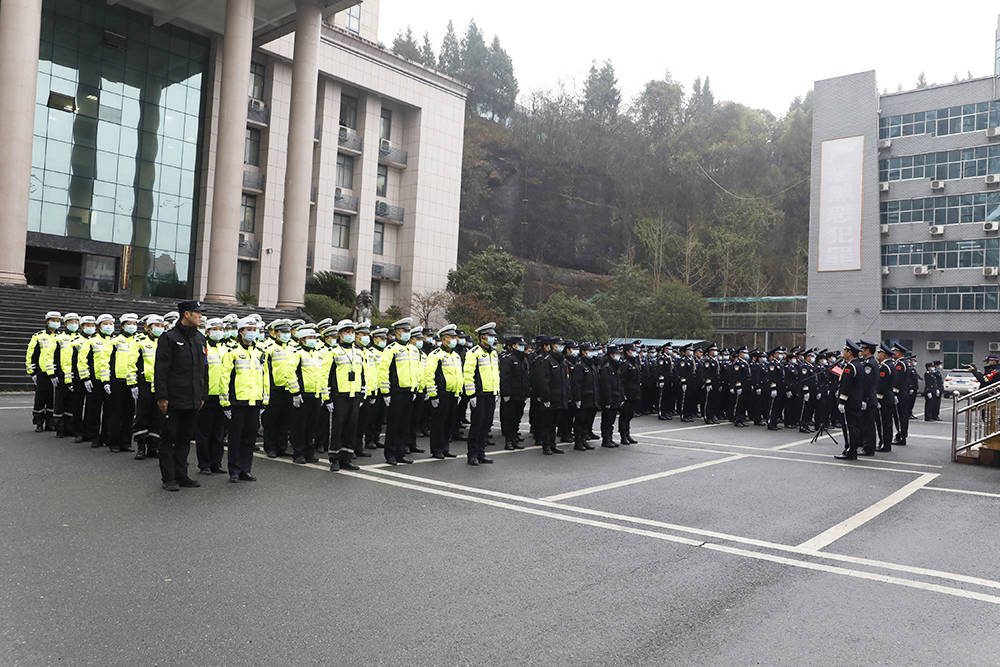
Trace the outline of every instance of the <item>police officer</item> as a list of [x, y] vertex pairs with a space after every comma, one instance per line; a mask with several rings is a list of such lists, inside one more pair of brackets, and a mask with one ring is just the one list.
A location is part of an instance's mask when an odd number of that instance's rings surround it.
[[91, 448], [98, 448], [107, 444], [110, 408], [109, 393], [105, 388], [110, 389], [110, 367], [111, 343], [115, 329], [115, 320], [113, 316], [105, 313], [96, 318], [97, 331], [80, 350], [81, 360], [78, 364], [78, 372], [85, 382], [85, 389], [88, 394], [84, 419], [86, 439], [90, 441]]
[[90, 347], [90, 341], [96, 334], [97, 327], [95, 317], [88, 315], [80, 317], [80, 336], [75, 339], [73, 346], [73, 354], [74, 384], [71, 405], [73, 428], [75, 435], [74, 443], [79, 443], [87, 440], [85, 420], [85, 412], [86, 406], [89, 402], [89, 396], [93, 390], [93, 383], [86, 361], [87, 353]]
[[382, 355], [388, 344], [388, 329], [380, 327], [371, 330], [371, 344], [368, 350], [368, 356], [366, 370], [371, 370], [370, 378], [365, 380], [368, 391], [369, 414], [364, 433], [365, 449], [379, 449], [383, 446], [380, 440], [382, 428], [386, 421], [387, 406], [384, 401], [379, 398], [380, 389], [385, 379], [381, 376], [380, 364]]
[[[462, 359], [456, 351], [458, 340], [456, 324], [449, 324], [437, 331], [442, 346], [429, 353], [424, 370], [424, 382], [431, 410], [430, 435], [430, 447], [431, 457], [437, 459], [453, 458], [457, 455], [450, 452], [450, 439], [455, 417], [455, 413], [464, 385]], [[501, 421], [503, 421], [503, 405], [501, 405]], [[501, 388], [504, 381], [501, 376]]]
[[877, 405], [876, 388], [878, 373], [878, 363], [875, 357], [875, 351], [878, 347], [878, 344], [860, 338], [857, 343], [861, 346], [860, 360], [862, 364], [862, 373], [860, 379], [864, 387], [864, 394], [865, 398], [861, 405], [862, 421], [861, 439], [858, 454], [867, 456], [874, 455], [876, 444], [876, 409]]
[[865, 365], [858, 357], [861, 350], [860, 346], [847, 338], [843, 354], [846, 363], [843, 367], [837, 392], [837, 409], [844, 421], [845, 450], [834, 458], [845, 460], [856, 460], [862, 437], [862, 404], [867, 403], [867, 391], [863, 379]]
[[607, 448], [619, 447], [613, 440], [614, 423], [618, 415], [618, 411], [624, 400], [624, 389], [621, 374], [621, 349], [616, 345], [607, 345], [607, 355], [603, 360], [599, 368], [599, 404], [601, 408], [601, 446]]
[[574, 450], [583, 451], [595, 449], [588, 442], [591, 433], [600, 395], [600, 376], [595, 351], [592, 345], [587, 342], [580, 345], [581, 361], [573, 367], [571, 378], [571, 388], [572, 400], [576, 409], [574, 424]]
[[467, 445], [467, 463], [474, 466], [493, 462], [484, 455], [488, 435], [491, 428], [496, 405], [496, 398], [500, 390], [499, 361], [496, 349], [497, 339], [494, 321], [479, 327], [475, 330], [480, 343], [467, 352], [463, 367], [464, 390], [469, 399], [469, 404], [472, 410]]
[[623, 355], [620, 366], [620, 375], [622, 383], [624, 401], [619, 411], [618, 422], [620, 441], [622, 445], [636, 444], [638, 441], [631, 437], [630, 429], [633, 416], [640, 399], [641, 385], [641, 371], [638, 364], [638, 352], [633, 344], [626, 344], [621, 347]]
[[744, 346], [736, 350], [735, 355], [729, 366], [729, 375], [733, 400], [733, 405], [731, 421], [735, 427], [746, 427], [747, 407], [752, 394], [750, 358], [749, 350]]
[[356, 335], [354, 323], [350, 320], [342, 320], [336, 324], [336, 339], [332, 345], [326, 380], [328, 389], [326, 406], [332, 417], [329, 456], [331, 472], [341, 469], [352, 470], [360, 469], [351, 460], [356, 453], [358, 414], [365, 395], [364, 352], [355, 346]]
[[672, 420], [676, 405], [676, 389], [677, 385], [674, 371], [675, 359], [673, 355], [672, 344], [668, 342], [661, 347], [655, 361], [656, 389], [658, 393], [656, 400], [658, 408], [658, 420]]
[[139, 317], [134, 313], [126, 313], [119, 317], [121, 325], [121, 332], [111, 340], [110, 373], [110, 385], [106, 384], [105, 389], [110, 395], [110, 403], [109, 449], [113, 453], [134, 451], [131, 445], [134, 412], [139, 393], [138, 384], [138, 362], [140, 354], [140, 347], [137, 335]]
[[63, 330], [56, 333], [57, 346], [55, 351], [54, 360], [57, 382], [54, 387], [53, 406], [53, 419], [56, 431], [56, 437], [62, 438], [68, 435], [73, 435], [72, 420], [72, 402], [74, 382], [73, 354], [78, 336], [80, 317], [77, 313], [67, 313], [63, 318]]
[[937, 381], [936, 374], [934, 370], [934, 362], [930, 361], [925, 363], [924, 384], [924, 396], [925, 400], [924, 407], [924, 417], [925, 421], [935, 421], [937, 417], [937, 408], [939, 404], [939, 398], [936, 397], [937, 385]]
[[895, 422], [897, 435], [893, 444], [905, 447], [908, 434], [909, 421], [911, 410], [909, 399], [910, 395], [907, 389], [909, 364], [904, 359], [908, 351], [901, 345], [897, 343], [891, 347], [891, 359], [893, 387], [893, 403], [892, 412]]
[[177, 305], [181, 316], [173, 328], [162, 336], [156, 350], [154, 391], [158, 407], [165, 418], [158, 457], [163, 487], [169, 491], [178, 491], [180, 487], [196, 487], [201, 485], [187, 476], [187, 461], [191, 439], [195, 429], [197, 412], [202, 406], [207, 396], [208, 376], [205, 352], [205, 339], [198, 331], [203, 309], [200, 301], [188, 300]]
[[32, 335], [26, 350], [26, 370], [35, 387], [34, 403], [32, 413], [32, 419], [36, 432], [55, 429], [53, 422], [53, 399], [54, 389], [59, 380], [56, 375], [55, 356], [58, 343], [57, 334], [62, 324], [62, 314], [57, 311], [48, 311], [45, 318], [46, 327]]
[[164, 319], [155, 313], [145, 317], [146, 331], [141, 338], [137, 335], [140, 352], [137, 369], [138, 387], [139, 391], [136, 406], [133, 436], [136, 442], [136, 460], [157, 457], [162, 430], [162, 416], [153, 399], [153, 389], [155, 378], [155, 355], [159, 339], [165, 331]]
[[891, 451], [893, 440], [893, 426], [896, 419], [896, 413], [898, 398], [896, 387], [895, 368], [891, 355], [891, 348], [882, 342], [877, 352], [878, 372], [876, 379], [876, 427], [879, 443], [875, 451], [884, 452]]
[[[271, 323], [272, 341], [264, 349], [269, 387], [269, 404], [262, 416], [265, 453], [270, 459], [285, 455], [294, 419], [294, 414], [289, 385], [298, 362], [297, 356], [299, 346], [292, 339], [292, 322], [286, 319], [277, 319]], [[225, 324], [219, 320], [222, 326], [218, 342], [224, 352], [226, 345]]]
[[220, 397], [220, 406], [229, 422], [227, 467], [231, 483], [258, 481], [252, 472], [253, 449], [257, 434], [261, 407], [268, 405], [269, 391], [265, 354], [255, 347], [258, 334], [256, 318], [245, 317], [236, 323], [237, 337], [234, 344], [227, 349], [222, 359], [222, 379], [224, 390]]
[[228, 424], [220, 403], [220, 398], [226, 388], [222, 372], [222, 359], [227, 349], [222, 342], [225, 334], [224, 325], [220, 318], [209, 318], [206, 323], [207, 342], [206, 355], [208, 374], [208, 387], [206, 400], [197, 417], [196, 438], [196, 454], [199, 473], [207, 475], [215, 473], [223, 473], [222, 463], [224, 444], [228, 428]]
[[404, 318], [393, 323], [392, 327], [396, 340], [387, 346], [381, 357], [378, 371], [381, 393], [387, 409], [387, 429], [384, 450], [386, 462], [393, 466], [399, 463], [413, 463], [408, 457], [408, 430], [411, 422], [414, 397], [421, 380], [418, 376], [420, 369], [420, 359], [414, 348], [408, 345], [411, 335], [411, 318]]
[[512, 336], [507, 338], [507, 349], [500, 357], [499, 362], [501, 402], [500, 407], [501, 430], [505, 441], [505, 450], [524, 449], [520, 442], [519, 426], [524, 414], [525, 404], [530, 394], [530, 366], [525, 352], [526, 346], [522, 336]]

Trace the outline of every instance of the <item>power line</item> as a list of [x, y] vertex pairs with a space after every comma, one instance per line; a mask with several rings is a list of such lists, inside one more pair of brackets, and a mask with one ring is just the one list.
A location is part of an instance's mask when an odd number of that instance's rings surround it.
[[743, 196], [732, 192], [719, 183], [704, 169], [700, 163], [696, 164], [705, 177], [713, 183], [717, 187], [728, 195], [738, 200], [747, 201], [767, 200], [778, 196], [794, 188], [808, 180], [808, 176], [777, 192], [769, 195], [761, 196]]

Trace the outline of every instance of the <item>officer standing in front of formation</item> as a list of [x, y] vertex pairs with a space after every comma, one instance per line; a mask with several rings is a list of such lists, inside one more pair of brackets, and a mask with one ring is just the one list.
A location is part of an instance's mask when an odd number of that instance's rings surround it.
[[35, 389], [32, 419], [36, 432], [56, 430], [53, 421], [53, 399], [54, 389], [58, 381], [56, 374], [55, 355], [58, 344], [57, 334], [62, 324], [62, 314], [57, 311], [50, 311], [45, 316], [46, 328], [33, 334], [29, 342], [26, 353], [26, 369]]
[[497, 340], [494, 321], [476, 328], [479, 343], [468, 352], [464, 360], [463, 373], [465, 394], [469, 397], [469, 404], [472, 410], [467, 442], [467, 464], [475, 466], [494, 462], [485, 456], [486, 440], [492, 425], [496, 402], [500, 389], [499, 360], [495, 347]]
[[[449, 324], [436, 332], [441, 341], [441, 346], [428, 355], [424, 370], [424, 382], [431, 410], [429, 445], [431, 457], [437, 459], [453, 458], [457, 455], [450, 452], [450, 441], [456, 412], [464, 384], [462, 360], [456, 350], [458, 340], [457, 327], [453, 324]], [[501, 405], [501, 422], [503, 413]]]
[[254, 446], [260, 421], [260, 409], [268, 404], [269, 392], [264, 354], [256, 347], [258, 333], [257, 320], [247, 316], [236, 323], [237, 337], [234, 344], [226, 352], [222, 360], [222, 378], [224, 390], [220, 398], [220, 406], [229, 422], [227, 465], [230, 483], [258, 481], [251, 472]]
[[525, 404], [530, 394], [530, 370], [525, 350], [524, 338], [520, 336], [512, 336], [507, 339], [507, 349], [500, 357], [500, 390], [501, 394], [500, 415], [501, 429], [507, 450], [522, 449], [519, 427], [524, 414]]
[[196, 454], [199, 473], [207, 475], [215, 473], [223, 473], [222, 462], [224, 445], [228, 428], [228, 423], [220, 403], [220, 398], [227, 389], [222, 373], [222, 359], [227, 350], [222, 341], [225, 334], [223, 322], [218, 318], [209, 318], [206, 324], [207, 341], [206, 358], [208, 373], [208, 386], [206, 402], [197, 415], [196, 442]]
[[934, 362], [929, 361], [925, 363], [924, 384], [924, 417], [925, 421], [935, 421], [939, 419], [940, 397], [940, 391], [944, 387], [938, 385], [938, 375], [935, 371]]
[[411, 318], [404, 318], [392, 324], [396, 340], [387, 346], [381, 356], [378, 372], [381, 393], [387, 409], [387, 424], [384, 451], [386, 462], [393, 466], [399, 463], [412, 463], [412, 459], [408, 458], [408, 431], [411, 421], [413, 403], [416, 390], [420, 382], [418, 375], [420, 368], [419, 355], [408, 345], [411, 335]]
[[326, 406], [332, 416], [330, 445], [328, 455], [331, 471], [360, 469], [351, 460], [356, 454], [358, 415], [365, 393], [364, 352], [355, 346], [355, 324], [350, 320], [342, 320], [336, 324], [337, 339], [333, 344], [325, 378], [327, 399]]
[[573, 369], [571, 379], [571, 387], [572, 399], [576, 408], [574, 424], [574, 450], [583, 451], [595, 449], [588, 442], [593, 426], [600, 394], [600, 379], [599, 370], [596, 364], [595, 351], [590, 343], [584, 343], [580, 345], [581, 360]]
[[866, 388], [863, 380], [865, 363], [858, 356], [862, 348], [851, 340], [847, 339], [843, 352], [845, 363], [842, 369], [837, 395], [837, 410], [842, 415], [845, 450], [834, 458], [845, 460], [856, 460], [862, 436], [862, 406], [867, 400]]
[[173, 328], [161, 337], [161, 341], [157, 346], [155, 362], [155, 397], [159, 408], [165, 419], [159, 454], [159, 461], [163, 486], [167, 491], [178, 491], [180, 487], [196, 487], [201, 485], [187, 476], [187, 461], [192, 437], [195, 429], [197, 414], [207, 398], [208, 376], [205, 352], [206, 348], [205, 338], [198, 332], [203, 310], [202, 304], [194, 299], [179, 303], [180, 318]]

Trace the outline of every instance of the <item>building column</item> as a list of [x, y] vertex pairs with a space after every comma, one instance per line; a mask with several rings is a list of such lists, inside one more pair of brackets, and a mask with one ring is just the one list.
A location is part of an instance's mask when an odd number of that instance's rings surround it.
[[205, 299], [214, 302], [235, 303], [237, 257], [248, 102], [248, 91], [252, 50], [255, 0], [227, 0], [225, 26], [222, 47], [222, 74], [220, 94], [220, 106], [214, 181], [207, 289]]
[[0, 283], [25, 284], [24, 265], [28, 215], [34, 117], [42, 7], [42, 0], [4, 0], [0, 5], [0, 91], [6, 91], [0, 97], [0, 156], [0, 277]]
[[277, 309], [292, 309], [304, 305], [304, 296], [311, 195], [318, 72], [318, 54], [322, 14], [319, 0], [296, 0], [296, 26], [294, 46], [287, 157], [284, 192], [284, 214]]

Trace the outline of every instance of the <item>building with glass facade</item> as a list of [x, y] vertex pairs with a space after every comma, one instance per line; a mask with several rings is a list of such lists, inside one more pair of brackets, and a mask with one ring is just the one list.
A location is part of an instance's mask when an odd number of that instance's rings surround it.
[[841, 347], [846, 336], [899, 341], [925, 359], [941, 359], [949, 369], [980, 360], [988, 353], [1000, 351], [1000, 139], [1000, 66], [993, 76], [879, 96], [874, 71], [815, 82], [814, 96], [807, 339], [809, 346]]
[[174, 0], [4, 0], [0, 7], [0, 79], [11, 90], [31, 90], [30, 98], [0, 100], [0, 111], [16, 121], [0, 126], [0, 140], [8, 147], [0, 163], [0, 230], [10, 243], [0, 253], [0, 280], [147, 296], [197, 297], [224, 302], [251, 296], [263, 306], [293, 307], [301, 304], [306, 276], [313, 271], [333, 270], [349, 278], [357, 290], [372, 289], [382, 308], [394, 303], [407, 310], [411, 293], [443, 288], [456, 259], [465, 87], [456, 81], [392, 54], [377, 44], [378, 0], [233, 0], [205, 5]]

